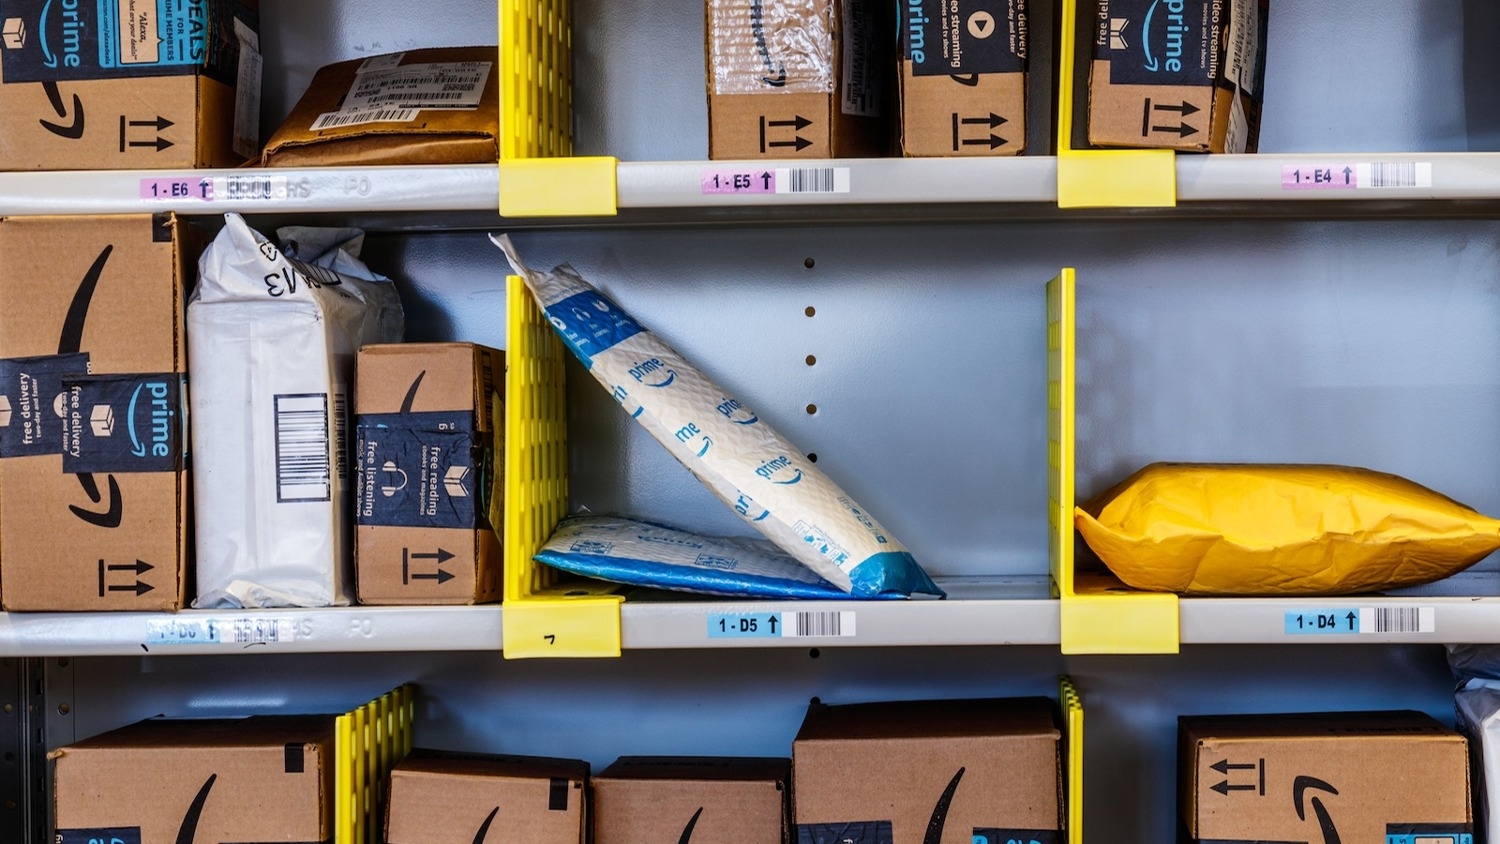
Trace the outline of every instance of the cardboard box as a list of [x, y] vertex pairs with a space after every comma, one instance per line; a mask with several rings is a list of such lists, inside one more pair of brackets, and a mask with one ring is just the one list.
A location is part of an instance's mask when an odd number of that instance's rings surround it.
[[1467, 740], [1424, 714], [1407, 711], [1314, 714], [1187, 717], [1180, 719], [1179, 740], [1181, 817], [1191, 841], [1246, 840], [1271, 841], [1375, 841], [1432, 844], [1461, 844], [1472, 830]]
[[788, 797], [789, 761], [783, 758], [723, 757], [621, 757], [595, 778], [593, 790], [594, 844], [635, 844], [658, 841], [732, 841], [738, 844], [784, 844], [789, 826]]
[[587, 834], [586, 792], [590, 769], [586, 761], [516, 756], [499, 756], [416, 750], [394, 768], [391, 775], [384, 840], [389, 844], [466, 844], [489, 841], [523, 841], [532, 844], [583, 844]]
[[504, 352], [471, 343], [417, 343], [364, 346], [358, 353], [356, 368], [357, 460], [357, 595], [365, 604], [467, 604], [500, 599], [501, 545], [498, 533], [502, 500], [495, 443], [497, 427], [503, 427], [503, 414], [495, 415], [497, 398], [503, 396], [505, 372]]
[[1088, 110], [1088, 143], [1100, 146], [1145, 147], [1221, 153], [1256, 152], [1258, 143], [1269, 0], [1099, 0], [1094, 22]]
[[195, 231], [175, 217], [140, 215], [61, 218], [11, 218], [0, 221], [0, 426], [0, 573], [6, 610], [175, 610], [183, 604], [189, 539], [189, 476], [186, 468], [184, 302], [202, 240]]
[[861, 704], [838, 706], [812, 704], [794, 742], [793, 765], [795, 819], [798, 844], [1001, 844], [1014, 840], [1058, 844], [1063, 841], [1062, 741], [1053, 703], [1041, 697]]
[[258, 150], [260, 77], [257, 4], [225, 0], [161, 4], [161, 14], [129, 14], [135, 3], [63, 3], [46, 0], [5, 0], [0, 6], [4, 35], [0, 46], [0, 170], [149, 169], [237, 166]]
[[893, 66], [891, 21], [885, 7], [875, 0], [810, 0], [804, 3], [782, 4], [768, 14], [761, 0], [706, 0], [710, 159], [819, 158], [881, 155], [890, 148], [889, 74]]
[[266, 166], [305, 166], [494, 163], [499, 157], [499, 98], [498, 47], [473, 47], [421, 49], [329, 65], [319, 70], [305, 93], [265, 146], [261, 161]]
[[145, 721], [54, 751], [55, 844], [254, 841], [326, 842], [333, 839], [334, 719], [328, 716], [262, 716], [242, 719]]
[[899, 91], [902, 153], [907, 156], [986, 156], [1019, 154], [1025, 150], [1028, 29], [1026, 0], [966, 0], [962, 4], [939, 0], [903, 0], [900, 9]]

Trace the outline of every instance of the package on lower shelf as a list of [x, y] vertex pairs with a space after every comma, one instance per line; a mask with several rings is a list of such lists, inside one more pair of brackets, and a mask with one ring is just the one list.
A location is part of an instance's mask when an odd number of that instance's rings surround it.
[[1188, 841], [1383, 841], [1392, 844], [1469, 844], [1473, 841], [1467, 741], [1425, 714], [1411, 711], [1261, 715], [1193, 716], [1179, 719], [1179, 780], [1181, 816]]
[[176, 610], [183, 604], [189, 540], [189, 483], [185, 455], [184, 379], [188, 364], [182, 329], [184, 298], [202, 240], [191, 227], [169, 215], [11, 218], [0, 221], [0, 429], [0, 571], [6, 610]]
[[499, 401], [504, 389], [505, 363], [503, 351], [471, 343], [369, 344], [358, 351], [356, 370], [356, 575], [358, 599], [363, 604], [470, 604], [500, 599], [501, 546], [498, 534], [502, 501], [497, 444], [504, 423]]
[[53, 751], [56, 844], [84, 844], [115, 841], [137, 844], [161, 841], [331, 841], [334, 829], [335, 718], [331, 716], [261, 716], [238, 719], [178, 720], [153, 718]]
[[1025, 150], [1028, 71], [1028, 26], [1025, 0], [983, 0], [962, 5], [945, 0], [903, 0], [898, 4], [900, 56], [898, 61], [901, 152], [907, 156], [981, 156], [1018, 155]]
[[352, 592], [352, 510], [347, 447], [348, 400], [356, 350], [364, 344], [399, 341], [403, 330], [402, 309], [392, 282], [369, 271], [357, 257], [364, 236], [356, 229], [283, 228], [278, 245], [252, 229], [234, 214], [200, 260], [200, 280], [187, 309], [197, 536], [197, 607], [325, 606], [349, 603]]
[[261, 68], [258, 3], [235, 0], [197, 0], [191, 3], [134, 4], [8, 0], [3, 9], [4, 31], [0, 61], [0, 170], [150, 169], [236, 166], [258, 153]]
[[788, 800], [789, 762], [783, 758], [743, 757], [621, 757], [595, 777], [593, 790], [594, 844], [637, 844], [648, 841], [733, 841], [739, 844], [783, 844], [789, 820]]
[[793, 746], [794, 806], [797, 844], [927, 844], [1005, 844], [1014, 841], [1063, 842], [1062, 737], [1055, 704], [1043, 697], [876, 703], [830, 706], [815, 702], [808, 711]]
[[530, 844], [582, 844], [587, 838], [587, 794], [590, 767], [586, 761], [519, 756], [508, 756], [415, 750], [392, 770], [384, 839], [389, 844], [468, 844], [496, 840], [526, 841]]
[[1089, 30], [1093, 60], [1089, 78], [1088, 143], [1116, 147], [1158, 148], [1219, 153], [1252, 153], [1257, 151], [1265, 66], [1268, 0], [1097, 0], [1097, 14], [1091, 14], [1093, 4], [1083, 4], [1079, 13], [1080, 28]]

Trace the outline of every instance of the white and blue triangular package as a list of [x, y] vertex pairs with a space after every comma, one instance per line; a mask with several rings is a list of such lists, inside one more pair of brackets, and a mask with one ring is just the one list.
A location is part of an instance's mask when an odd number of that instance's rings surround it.
[[493, 238], [528, 285], [563, 342], [625, 409], [722, 501], [784, 551], [841, 590], [856, 597], [943, 594], [898, 541], [879, 522], [748, 407], [713, 382], [566, 265], [547, 273], [526, 268], [508, 237]]
[[534, 559], [565, 571], [621, 584], [728, 597], [766, 598], [837, 599], [845, 594], [765, 538], [704, 536], [649, 522], [610, 516], [581, 515], [565, 518]]

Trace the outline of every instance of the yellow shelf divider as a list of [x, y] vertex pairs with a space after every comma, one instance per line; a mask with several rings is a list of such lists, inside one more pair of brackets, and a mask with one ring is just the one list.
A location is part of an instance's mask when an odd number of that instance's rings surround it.
[[572, 157], [571, 9], [569, 0], [499, 0], [500, 90], [499, 213], [505, 217], [610, 216], [617, 214], [617, 160], [609, 157]]
[[1063, 675], [1059, 680], [1059, 699], [1064, 722], [1064, 765], [1066, 780], [1064, 841], [1070, 844], [1083, 844], [1083, 719], [1084, 713], [1080, 696], [1072, 679]]
[[532, 560], [565, 514], [568, 502], [567, 427], [565, 408], [564, 360], [567, 352], [520, 276], [507, 277], [507, 370], [504, 413], [505, 425], [502, 536], [504, 575], [502, 622], [503, 650], [505, 658], [568, 657], [618, 657], [621, 653], [620, 611], [623, 600], [609, 584], [587, 581], [560, 583], [557, 572]]
[[1049, 561], [1054, 588], [1060, 601], [1062, 653], [1071, 654], [1177, 653], [1180, 649], [1178, 600], [1175, 594], [1137, 592], [1128, 589], [1116, 579], [1103, 573], [1079, 576], [1075, 571], [1075, 531], [1074, 526], [1076, 451], [1076, 282], [1074, 269], [1066, 268], [1047, 284], [1049, 525]]
[[370, 844], [382, 840], [380, 825], [389, 773], [411, 750], [415, 710], [415, 688], [408, 683], [356, 709], [337, 717], [335, 723], [334, 844]]
[[1175, 154], [1172, 150], [1094, 150], [1073, 148], [1076, 54], [1077, 0], [1061, 0], [1058, 112], [1057, 196], [1059, 208], [1126, 207], [1173, 207], [1177, 204]]

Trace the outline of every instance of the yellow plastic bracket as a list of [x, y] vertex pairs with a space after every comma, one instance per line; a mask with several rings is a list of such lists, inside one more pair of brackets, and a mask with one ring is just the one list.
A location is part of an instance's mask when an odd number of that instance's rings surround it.
[[618, 160], [612, 157], [591, 157], [502, 159], [499, 163], [499, 212], [503, 217], [613, 216], [617, 214], [617, 176]]
[[507, 278], [507, 374], [505, 386], [504, 512], [502, 537], [505, 574], [502, 631], [505, 658], [558, 657], [617, 657], [621, 654], [620, 595], [609, 594], [611, 585], [592, 583], [559, 585], [556, 571], [536, 563], [533, 558], [564, 516], [568, 501], [567, 450], [564, 364], [567, 353], [520, 276]]
[[1049, 564], [1060, 605], [1062, 653], [1071, 654], [1177, 653], [1179, 649], [1179, 619], [1177, 595], [1131, 591], [1108, 575], [1076, 577], [1074, 516], [1076, 460], [1076, 295], [1075, 270], [1067, 268], [1047, 284], [1049, 524]]
[[1066, 779], [1065, 809], [1066, 813], [1065, 834], [1064, 840], [1070, 844], [1083, 844], [1083, 710], [1081, 699], [1071, 678], [1063, 675], [1059, 680], [1059, 696], [1064, 722], [1064, 763]]
[[379, 827], [390, 770], [411, 751], [415, 708], [415, 688], [409, 685], [404, 685], [338, 718], [335, 723], [334, 844], [371, 844], [382, 839]]
[[1063, 208], [1108, 207], [1172, 207], [1176, 205], [1176, 156], [1172, 150], [1080, 150], [1072, 148], [1075, 93], [1075, 67], [1077, 12], [1077, 0], [1062, 0], [1058, 118], [1058, 207]]

